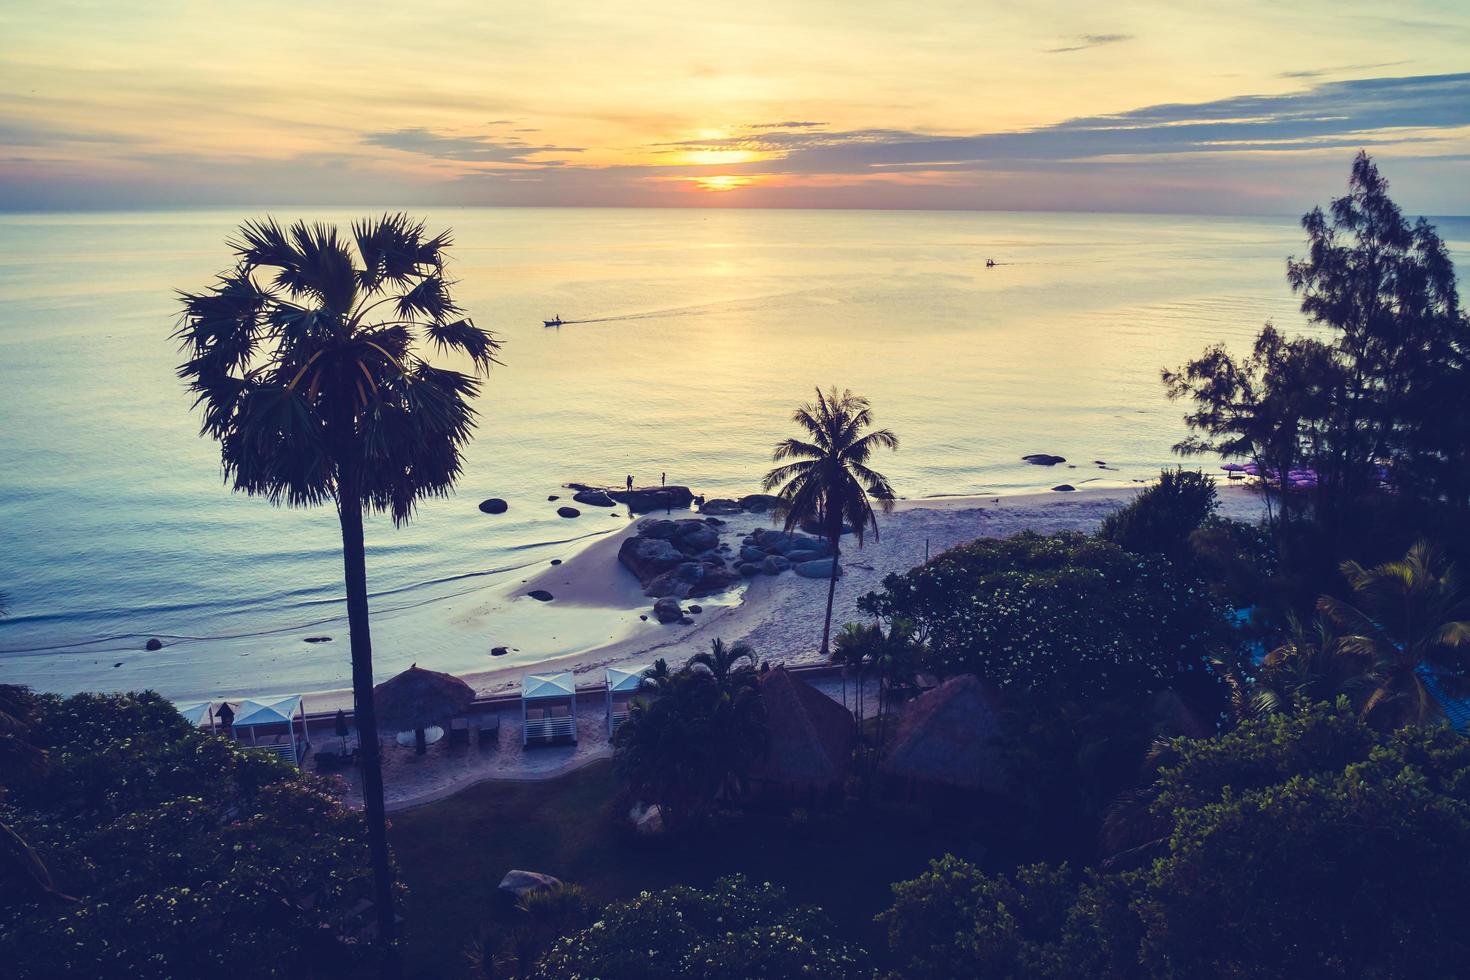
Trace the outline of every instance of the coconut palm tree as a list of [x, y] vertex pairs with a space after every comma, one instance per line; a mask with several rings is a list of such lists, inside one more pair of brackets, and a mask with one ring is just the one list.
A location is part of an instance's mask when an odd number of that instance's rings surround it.
[[1470, 595], [1463, 590], [1454, 564], [1447, 563], [1437, 548], [1419, 540], [1401, 560], [1366, 569], [1351, 560], [1340, 566], [1353, 591], [1353, 603], [1325, 595], [1318, 600], [1318, 611], [1339, 631], [1338, 644], [1344, 652], [1365, 658], [1370, 664], [1368, 674], [1373, 686], [1361, 709], [1365, 717], [1385, 716], [1391, 724], [1425, 723], [1443, 716], [1443, 708], [1433, 688], [1437, 687], [1453, 698], [1470, 694]]
[[803, 431], [802, 437], [784, 439], [773, 450], [773, 461], [783, 464], [771, 469], [762, 483], [766, 491], [779, 489], [778, 515], [784, 515], [786, 532], [804, 524], [814, 524], [828, 542], [832, 563], [820, 653], [828, 656], [833, 599], [839, 570], [840, 540], [847, 524], [860, 548], [869, 529], [878, 539], [874, 500], [885, 513], [893, 508], [894, 493], [885, 477], [867, 466], [875, 448], [898, 449], [898, 438], [888, 429], [871, 430], [872, 416], [868, 400], [847, 390], [839, 393], [834, 385], [826, 394], [817, 388], [815, 402], [804, 404], [793, 413], [792, 419]]
[[[236, 265], [204, 291], [180, 293], [182, 312], [176, 335], [187, 358], [178, 370], [203, 414], [202, 433], [219, 440], [224, 472], [233, 489], [291, 506], [313, 506], [335, 501], [341, 529], [357, 728], [362, 732], [363, 789], [375, 883], [378, 935], [392, 959], [394, 916], [375, 711], [363, 526], [364, 511], [387, 513], [400, 525], [411, 517], [418, 500], [451, 492], [476, 415], [470, 406], [500, 347], [493, 334], [476, 326], [453, 301], [443, 259], [452, 242], [447, 231], [430, 237], [421, 223], [399, 214], [354, 223], [348, 237], [332, 226], [299, 222], [286, 229], [271, 219], [245, 223], [229, 244]], [[441, 354], [459, 357], [468, 372], [430, 365], [424, 348], [431, 345]]]

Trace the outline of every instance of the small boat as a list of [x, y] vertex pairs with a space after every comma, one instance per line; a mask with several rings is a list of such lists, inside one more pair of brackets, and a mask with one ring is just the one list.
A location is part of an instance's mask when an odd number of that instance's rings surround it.
[[559, 327], [563, 325], [563, 321], [558, 314], [554, 319], [543, 321], [545, 327]]

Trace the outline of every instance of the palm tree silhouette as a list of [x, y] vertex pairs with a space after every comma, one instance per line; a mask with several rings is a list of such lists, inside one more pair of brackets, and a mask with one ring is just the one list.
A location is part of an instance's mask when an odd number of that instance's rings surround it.
[[[430, 238], [422, 225], [404, 214], [355, 222], [347, 239], [333, 225], [297, 223], [286, 230], [271, 219], [245, 223], [228, 246], [236, 256], [236, 266], [203, 292], [179, 294], [183, 310], [176, 335], [188, 359], [177, 369], [203, 414], [202, 433], [219, 440], [224, 473], [234, 489], [294, 507], [336, 502], [341, 527], [356, 720], [361, 737], [365, 809], [374, 874], [378, 934], [389, 961], [393, 959], [394, 916], [375, 711], [363, 527], [364, 510], [390, 514], [397, 526], [410, 519], [418, 499], [447, 495], [461, 470], [461, 449], [470, 436], [475, 414], [470, 405], [500, 346], [492, 334], [475, 326], [452, 301], [443, 255], [452, 242], [447, 231]], [[430, 342], [438, 351], [468, 358], [471, 373], [431, 366], [420, 347]]]
[[832, 565], [820, 653], [827, 657], [843, 524], [849, 525], [859, 548], [870, 528], [876, 541], [879, 533], [872, 503], [876, 500], [884, 513], [892, 510], [894, 494], [885, 476], [867, 467], [874, 448], [898, 449], [898, 438], [888, 429], [871, 430], [872, 416], [868, 400], [847, 390], [840, 392], [834, 387], [824, 394], [818, 387], [815, 402], [804, 404], [793, 413], [792, 419], [803, 431], [804, 438], [787, 438], [775, 446], [772, 460], [782, 464], [769, 471], [762, 484], [767, 492], [778, 488], [781, 501], [777, 512], [785, 516], [785, 530], [789, 532], [803, 523], [815, 523], [829, 544]]
[[1434, 686], [1453, 698], [1470, 694], [1470, 595], [1463, 591], [1454, 565], [1446, 562], [1439, 550], [1422, 540], [1414, 544], [1403, 559], [1366, 569], [1352, 560], [1340, 567], [1353, 591], [1353, 603], [1325, 595], [1318, 600], [1318, 612], [1339, 631], [1338, 644], [1344, 652], [1364, 658], [1371, 664], [1368, 675], [1373, 687], [1361, 710], [1364, 718], [1385, 713], [1397, 723], [1427, 723], [1445, 713]]

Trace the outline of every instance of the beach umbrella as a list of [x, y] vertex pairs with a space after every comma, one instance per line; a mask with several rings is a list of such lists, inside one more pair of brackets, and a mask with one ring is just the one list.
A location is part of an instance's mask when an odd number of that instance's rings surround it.
[[1247, 465], [1236, 463], [1228, 463], [1222, 465], [1220, 469], [1229, 473], [1242, 472], [1247, 471]]
[[419, 668], [415, 665], [374, 688], [374, 700], [380, 726], [398, 730], [412, 729], [415, 733], [416, 750], [420, 755], [426, 751], [425, 729], [428, 725], [454, 717], [464, 711], [475, 698], [474, 690], [464, 681], [452, 675]]

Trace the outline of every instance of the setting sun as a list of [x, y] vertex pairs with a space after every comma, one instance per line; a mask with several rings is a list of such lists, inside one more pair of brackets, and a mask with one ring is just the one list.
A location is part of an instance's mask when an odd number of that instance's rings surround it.
[[735, 190], [752, 184], [756, 181], [753, 177], [734, 175], [714, 175], [691, 178], [701, 191], [720, 192]]

